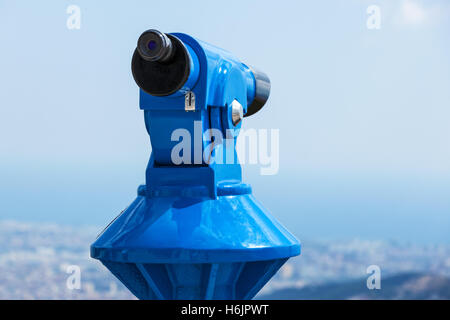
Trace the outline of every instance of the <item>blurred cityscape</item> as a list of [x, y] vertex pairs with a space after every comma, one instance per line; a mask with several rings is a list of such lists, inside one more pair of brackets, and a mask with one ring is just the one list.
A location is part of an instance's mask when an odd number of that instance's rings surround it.
[[[303, 239], [301, 256], [290, 260], [263, 289], [257, 297], [264, 299], [307, 299], [314, 298], [337, 299], [450, 299], [450, 245], [420, 245], [394, 242], [359, 240], [322, 241]], [[71, 227], [52, 224], [41, 224], [10, 221], [0, 221], [0, 299], [136, 299], [133, 295], [98, 262], [89, 257], [89, 246], [102, 229], [91, 226], [83, 227]], [[381, 272], [381, 290], [370, 290], [366, 288], [367, 268], [372, 265], [380, 266]], [[79, 266], [81, 273], [81, 289], [70, 289], [67, 284], [72, 272], [69, 266]]]

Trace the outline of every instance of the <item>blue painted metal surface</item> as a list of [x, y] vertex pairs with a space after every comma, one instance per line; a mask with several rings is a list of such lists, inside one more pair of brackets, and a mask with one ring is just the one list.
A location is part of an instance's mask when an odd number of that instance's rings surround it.
[[[108, 226], [91, 246], [91, 257], [98, 259], [140, 299], [251, 299], [277, 271], [287, 259], [300, 253], [300, 243], [263, 208], [251, 194], [251, 187], [241, 182], [241, 168], [236, 157], [234, 164], [220, 163], [217, 158], [221, 154], [225, 155], [227, 148], [235, 148], [235, 142], [216, 145], [211, 151], [212, 164], [194, 152], [195, 147], [203, 152], [211, 147], [211, 139], [206, 130], [213, 128], [221, 131], [225, 135], [227, 129], [234, 129], [235, 138], [242, 122], [235, 127], [231, 120], [231, 103], [235, 100], [240, 102], [245, 112], [255, 96], [255, 80], [249, 68], [228, 52], [197, 40], [187, 35], [175, 33], [187, 48], [191, 58], [190, 74], [183, 88], [169, 96], [157, 97], [140, 90], [140, 107], [144, 112], [145, 124], [151, 139], [152, 153], [146, 172], [146, 184], [139, 187], [137, 199]], [[181, 128], [191, 134], [193, 151], [187, 163], [175, 165], [170, 154], [178, 141], [172, 141], [172, 132]], [[185, 94], [188, 90], [194, 92], [196, 99], [195, 111], [185, 112]]]

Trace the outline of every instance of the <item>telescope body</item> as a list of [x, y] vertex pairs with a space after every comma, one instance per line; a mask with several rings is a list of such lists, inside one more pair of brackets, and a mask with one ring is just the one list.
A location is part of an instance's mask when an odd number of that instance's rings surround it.
[[139, 299], [252, 299], [289, 258], [300, 253], [300, 243], [253, 197], [250, 185], [242, 182], [241, 168], [235, 150], [236, 139], [244, 118], [258, 112], [267, 100], [270, 89], [270, 82], [265, 74], [243, 63], [226, 51], [181, 33], [163, 34], [150, 29], [141, 36], [132, 60], [133, 76], [140, 88], [140, 108], [144, 113], [145, 124], [151, 141], [152, 151], [146, 171], [145, 185], [139, 186], [136, 199], [103, 231], [91, 246], [91, 257], [98, 259]]

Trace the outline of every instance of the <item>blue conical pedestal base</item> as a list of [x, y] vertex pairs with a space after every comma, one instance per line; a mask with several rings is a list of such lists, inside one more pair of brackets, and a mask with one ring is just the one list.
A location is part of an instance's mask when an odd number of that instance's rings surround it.
[[91, 256], [100, 260], [138, 299], [252, 299], [257, 293], [288, 259], [300, 253], [300, 243], [257, 202], [251, 194], [234, 195], [220, 196], [216, 199], [206, 198], [186, 198], [179, 196], [149, 197], [141, 195], [106, 228], [91, 247]]

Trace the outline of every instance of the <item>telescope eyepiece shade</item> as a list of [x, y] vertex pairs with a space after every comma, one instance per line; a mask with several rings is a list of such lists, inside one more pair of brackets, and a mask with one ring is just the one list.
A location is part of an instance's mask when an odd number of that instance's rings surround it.
[[147, 93], [154, 96], [166, 96], [174, 93], [181, 89], [188, 79], [191, 71], [191, 58], [189, 53], [182, 41], [170, 34], [165, 34], [153, 29], [151, 29], [144, 32], [139, 38], [132, 60], [132, 72], [134, 79], [139, 87]]

